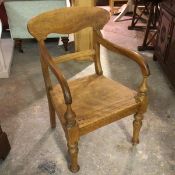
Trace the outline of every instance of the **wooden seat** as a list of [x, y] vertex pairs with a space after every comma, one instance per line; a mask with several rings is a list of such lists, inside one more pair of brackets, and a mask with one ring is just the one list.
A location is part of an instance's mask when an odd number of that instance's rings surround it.
[[[64, 8], [44, 13], [32, 19], [28, 22], [28, 29], [32, 36], [36, 38], [38, 41], [40, 52], [40, 58], [46, 89], [50, 114], [50, 121], [52, 129], [56, 127], [55, 113], [57, 113], [66, 136], [68, 151], [70, 158], [70, 171], [75, 172], [79, 171], [78, 158], [78, 142], [81, 136], [101, 127], [118, 120], [129, 115], [134, 114], [133, 131], [133, 136], [132, 140], [133, 144], [139, 143], [139, 134], [142, 123], [143, 115], [147, 107], [147, 78], [149, 75], [149, 69], [142, 56], [129, 50], [116, 45], [103, 38], [100, 31], [108, 21], [110, 17], [109, 13], [106, 10], [94, 7], [73, 7], [69, 8]], [[140, 67], [143, 79], [137, 92], [117, 82], [103, 76], [103, 73], [100, 60], [100, 44], [112, 51], [123, 55], [137, 63]], [[92, 27], [93, 31], [93, 49], [67, 54], [57, 57], [52, 57], [46, 47], [44, 41], [47, 37], [48, 34], [53, 33], [68, 34], [77, 32], [87, 27]], [[89, 75], [75, 80], [67, 81], [57, 65], [71, 60], [79, 61], [88, 60], [94, 63], [95, 70], [95, 74]], [[50, 71], [54, 74], [58, 81], [58, 84], [53, 85], [50, 77]]]
[[[80, 136], [95, 129], [94, 124], [95, 122], [98, 127], [103, 126], [112, 122], [118, 120], [126, 115], [129, 115], [137, 111], [138, 105], [133, 97], [136, 95], [136, 91], [131, 90], [128, 88], [118, 83], [103, 76], [93, 75], [82, 78], [68, 82], [72, 96], [73, 101], [72, 106], [73, 111], [76, 113], [76, 117], [80, 130]], [[56, 85], [50, 93], [52, 97], [53, 103], [60, 119], [65, 123], [64, 116], [65, 111], [66, 113], [66, 106], [64, 103], [64, 98], [62, 94], [60, 85]], [[123, 112], [127, 110], [127, 112]]]

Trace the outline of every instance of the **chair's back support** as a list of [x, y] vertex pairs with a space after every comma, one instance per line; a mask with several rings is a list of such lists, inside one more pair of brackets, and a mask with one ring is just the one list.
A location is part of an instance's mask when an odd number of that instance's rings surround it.
[[53, 63], [57, 64], [71, 60], [81, 61], [84, 60], [94, 61], [97, 74], [101, 74], [102, 70], [97, 70], [99, 66], [99, 54], [99, 45], [96, 41], [95, 33], [100, 31], [110, 18], [109, 12], [105, 10], [100, 8], [94, 7], [71, 7], [69, 8], [62, 8], [47, 12], [41, 14], [35, 17], [28, 22], [28, 29], [31, 35], [38, 40], [41, 49], [39, 50], [47, 50], [45, 46], [44, 41], [47, 37], [48, 35], [52, 33], [65, 34], [75, 33], [87, 27], [92, 27], [94, 32], [94, 49], [78, 52], [71, 54], [67, 54], [60, 57], [61, 56], [53, 58], [52, 59]]
[[[72, 99], [69, 88], [67, 82], [58, 67], [55, 67], [55, 63], [56, 64], [71, 60], [76, 60], [78, 61], [87, 60], [93, 61], [95, 65], [96, 74], [101, 75], [102, 71], [100, 60], [100, 45], [98, 41], [97, 43], [96, 37], [96, 33], [98, 33], [108, 21], [110, 17], [109, 12], [103, 9], [95, 7], [72, 7], [68, 8], [62, 8], [47, 12], [41, 14], [31, 19], [28, 23], [28, 29], [31, 35], [38, 41], [40, 50], [42, 70], [45, 81], [47, 92], [47, 94], [52, 87], [51, 80], [49, 74], [48, 68], [50, 68], [57, 78], [62, 88], [66, 105], [72, 103]], [[48, 52], [44, 41], [50, 33], [69, 34], [77, 32], [87, 27], [92, 27], [94, 32], [94, 49], [73, 53], [54, 58], [50, 56], [49, 52]], [[49, 94], [48, 97], [49, 99]]]
[[38, 40], [38, 41], [46, 39], [47, 35], [51, 33], [68, 34], [77, 32], [82, 29], [87, 27], [91, 27], [95, 30], [99, 30], [102, 29], [109, 19], [109, 13], [105, 10], [100, 8], [92, 7], [72, 7], [68, 8], [62, 8], [51, 11], [44, 13], [41, 14], [36, 17], [35, 17], [28, 22], [28, 29], [32, 36]]

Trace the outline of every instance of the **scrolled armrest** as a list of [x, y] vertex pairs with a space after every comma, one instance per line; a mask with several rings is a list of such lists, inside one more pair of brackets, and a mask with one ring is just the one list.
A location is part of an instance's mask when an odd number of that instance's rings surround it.
[[145, 62], [143, 57], [139, 54], [135, 52], [130, 50], [114, 44], [107, 40], [103, 38], [100, 34], [96, 33], [97, 41], [98, 42], [106, 48], [116, 53], [119, 53], [131, 59], [137, 63], [139, 65], [141, 70], [144, 77], [146, 77], [150, 75], [150, 73], [147, 63]]
[[39, 44], [40, 49], [41, 53], [41, 57], [45, 60], [49, 67], [52, 72], [53, 72], [57, 79], [60, 84], [64, 97], [65, 102], [66, 104], [70, 104], [72, 103], [72, 99], [69, 87], [67, 82], [60, 70], [55, 66], [53, 61], [47, 50], [47, 48], [45, 46], [44, 41], [40, 41]]

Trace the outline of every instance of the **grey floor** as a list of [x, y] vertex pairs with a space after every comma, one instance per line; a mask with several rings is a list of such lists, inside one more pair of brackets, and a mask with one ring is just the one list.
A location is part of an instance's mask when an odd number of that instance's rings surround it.
[[[46, 95], [40, 66], [37, 46], [35, 42], [26, 41], [24, 44], [24, 55], [15, 50], [10, 79], [0, 79], [0, 119], [3, 130], [8, 134], [9, 140], [12, 148], [6, 160], [0, 162], [0, 174], [3, 175], [67, 175], [71, 174], [67, 168], [67, 152], [66, 143], [63, 132], [58, 120], [56, 129], [50, 130], [48, 109]], [[133, 147], [130, 141], [132, 136], [132, 126], [133, 116], [124, 119], [104, 127], [81, 138], [79, 144], [79, 163], [81, 168], [77, 175], [175, 175], [175, 93], [157, 62], [152, 61], [152, 52], [142, 52], [149, 65], [151, 71], [151, 75], [149, 79], [149, 107], [144, 119], [141, 134], [140, 144], [135, 147]], [[137, 65], [125, 57], [112, 53], [101, 47], [102, 63], [105, 75], [126, 85], [136, 90], [141, 79], [140, 71]], [[68, 79], [76, 78], [95, 71], [92, 63], [77, 63], [71, 62], [61, 66], [61, 68]], [[55, 54], [64, 54], [63, 46], [57, 47], [55, 42], [50, 42], [47, 47]]]

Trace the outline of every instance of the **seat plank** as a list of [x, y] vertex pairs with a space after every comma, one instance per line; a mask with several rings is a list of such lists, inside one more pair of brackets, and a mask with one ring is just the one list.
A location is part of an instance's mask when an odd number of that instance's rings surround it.
[[[137, 109], [139, 104], [135, 100], [136, 92], [124, 86], [119, 83], [107, 78], [103, 76], [91, 75], [86, 77], [71, 81], [68, 82], [72, 96], [73, 101], [72, 108], [76, 114], [76, 119], [78, 123], [80, 130], [80, 135], [83, 135], [100, 127], [110, 123], [121, 118], [134, 113]], [[66, 110], [66, 107], [60, 86], [61, 85], [56, 85], [51, 92], [52, 99], [53, 103], [63, 125], [64, 125], [65, 121], [63, 117]]]

